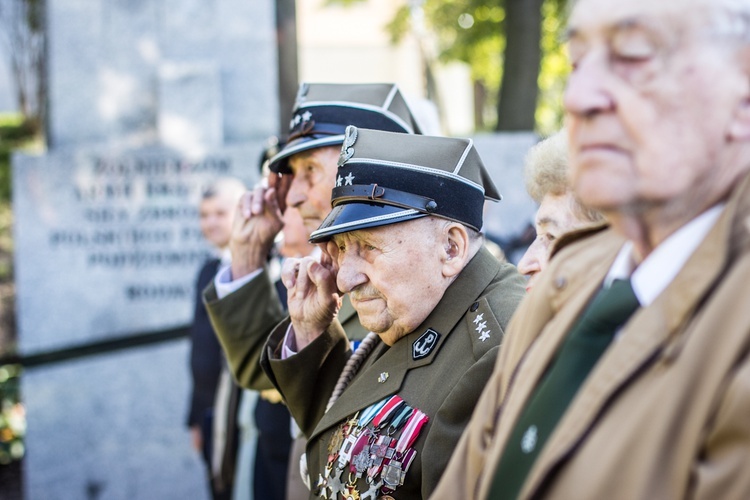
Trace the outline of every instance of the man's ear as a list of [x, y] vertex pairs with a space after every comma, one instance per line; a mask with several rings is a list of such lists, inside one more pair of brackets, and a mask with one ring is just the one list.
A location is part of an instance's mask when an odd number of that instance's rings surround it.
[[444, 252], [443, 273], [445, 277], [455, 277], [462, 271], [470, 257], [470, 238], [467, 230], [463, 225], [456, 223], [451, 223], [446, 226], [444, 245]]

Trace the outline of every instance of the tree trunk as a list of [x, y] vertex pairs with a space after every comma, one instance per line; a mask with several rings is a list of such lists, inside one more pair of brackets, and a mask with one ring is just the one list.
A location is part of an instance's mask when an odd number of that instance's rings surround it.
[[501, 86], [499, 91], [497, 131], [516, 131], [533, 130], [535, 125], [535, 114], [538, 91], [538, 79], [541, 57], [540, 41], [542, 16], [541, 11], [543, 0], [506, 0], [506, 45]]
[[279, 137], [285, 137], [288, 133], [288, 122], [295, 100], [299, 85], [298, 76], [298, 50], [296, 26], [296, 6], [294, 0], [276, 0], [276, 14], [278, 61], [279, 95]]

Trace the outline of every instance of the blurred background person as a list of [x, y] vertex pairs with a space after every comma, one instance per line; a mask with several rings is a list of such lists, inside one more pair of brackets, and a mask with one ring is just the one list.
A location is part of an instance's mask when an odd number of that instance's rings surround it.
[[571, 189], [568, 177], [569, 166], [568, 147], [564, 129], [547, 138], [531, 148], [525, 159], [524, 171], [526, 188], [529, 194], [539, 205], [535, 218], [536, 237], [518, 263], [518, 270], [529, 279], [526, 288], [527, 292], [534, 286], [537, 275], [546, 268], [554, 243], [564, 234], [586, 227], [603, 223], [604, 219], [598, 211], [587, 208], [578, 201]]
[[198, 273], [193, 323], [190, 329], [191, 348], [190, 353], [190, 368], [192, 379], [192, 386], [187, 423], [190, 431], [193, 448], [200, 453], [205, 463], [210, 490], [214, 499], [230, 498], [231, 490], [227, 485], [217, 485], [213, 480], [212, 468], [214, 420], [214, 407], [222, 371], [223, 357], [221, 347], [211, 325], [205, 308], [201, 299], [201, 292], [213, 278], [221, 265], [229, 263], [230, 257], [228, 245], [237, 204], [246, 187], [240, 180], [233, 178], [220, 178], [208, 187], [202, 195], [199, 210], [201, 232], [214, 249], [215, 256], [206, 261]]

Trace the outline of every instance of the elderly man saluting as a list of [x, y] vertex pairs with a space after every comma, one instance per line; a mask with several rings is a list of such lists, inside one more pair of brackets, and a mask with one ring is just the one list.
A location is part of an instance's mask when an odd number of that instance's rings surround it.
[[565, 95], [573, 187], [582, 202], [603, 212], [612, 228], [566, 245], [557, 253], [516, 316], [490, 382], [433, 498], [676, 499], [750, 498], [750, 309], [746, 304], [750, 272], [750, 3], [746, 0], [578, 0], [570, 17], [569, 50], [573, 68]]
[[[289, 290], [289, 320], [281, 323], [270, 336], [261, 363], [289, 406], [293, 416], [308, 437], [307, 456], [312, 498], [423, 498], [433, 490], [491, 372], [507, 322], [524, 293], [523, 281], [512, 265], [499, 263], [483, 246], [480, 231], [485, 197], [497, 200], [499, 196], [470, 140], [399, 134], [349, 127], [342, 148], [330, 214], [311, 236], [311, 242], [327, 242], [326, 257], [320, 263], [310, 258], [286, 261], [281, 277]], [[335, 319], [340, 293], [348, 293], [362, 325], [371, 331], [352, 356], [344, 330]]]

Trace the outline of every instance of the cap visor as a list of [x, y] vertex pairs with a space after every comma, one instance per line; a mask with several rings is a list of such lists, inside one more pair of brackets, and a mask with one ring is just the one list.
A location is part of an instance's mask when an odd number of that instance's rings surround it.
[[336, 206], [328, 215], [319, 228], [312, 233], [309, 242], [314, 243], [321, 243], [329, 240], [333, 235], [363, 229], [387, 225], [423, 217], [428, 214], [411, 209], [406, 209], [389, 205], [383, 205], [372, 203], [349, 203]]
[[304, 136], [290, 142], [278, 153], [269, 160], [269, 167], [272, 172], [279, 173], [292, 173], [288, 165], [288, 158], [295, 154], [317, 148], [328, 146], [340, 146], [344, 140], [344, 135], [319, 135], [315, 136]]

